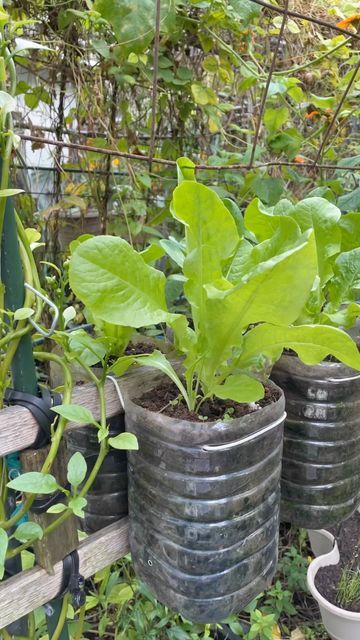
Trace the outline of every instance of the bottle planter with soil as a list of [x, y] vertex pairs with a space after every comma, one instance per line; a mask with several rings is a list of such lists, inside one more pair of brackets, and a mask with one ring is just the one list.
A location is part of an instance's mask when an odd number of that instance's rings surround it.
[[343, 525], [340, 535], [339, 544], [335, 541], [333, 549], [328, 553], [318, 557], [309, 565], [307, 578], [309, 588], [312, 595], [318, 603], [324, 625], [333, 640], [359, 640], [360, 634], [360, 515], [356, 514]]
[[[287, 417], [284, 432], [284, 451], [282, 475], [282, 518], [299, 527], [315, 529], [328, 528], [349, 517], [360, 501], [360, 369], [333, 352], [335, 359], [303, 363], [295, 354], [288, 351], [279, 361], [272, 371], [273, 380], [282, 387], [285, 393]], [[337, 207], [321, 198], [308, 198], [294, 205], [287, 201], [282, 201], [272, 209], [267, 209], [258, 201], [250, 204], [245, 215], [245, 222], [259, 242], [287, 225], [289, 234], [294, 224], [303, 230], [313, 228], [317, 250], [317, 274], [309, 297], [296, 323], [311, 326], [315, 324], [331, 324], [353, 332], [353, 337], [356, 341], [356, 320], [360, 313], [360, 305], [355, 302], [358, 297], [358, 275], [360, 271], [360, 253], [359, 242], [360, 212], [342, 216]]]
[[287, 418], [285, 423], [282, 480], [282, 518], [297, 526], [315, 529], [331, 527], [349, 517], [360, 501], [360, 373], [338, 362], [324, 361], [314, 366], [305, 365], [294, 355], [285, 354], [272, 371], [273, 379], [285, 390]]
[[360, 357], [350, 337], [333, 327], [316, 326], [310, 327], [292, 326], [309, 295], [317, 269], [316, 248], [312, 231], [301, 232], [300, 227], [289, 245], [288, 233], [254, 247], [243, 238], [244, 230], [241, 216], [234, 203], [221, 200], [215, 191], [195, 182], [190, 160], [179, 160], [180, 185], [174, 191], [170, 213], [186, 227], [183, 242], [164, 241], [162, 245], [179, 267], [191, 318], [168, 312], [165, 300], [165, 277], [122, 239], [106, 236], [91, 239], [78, 246], [71, 257], [69, 272], [71, 287], [93, 315], [107, 322], [136, 328], [165, 323], [173, 331], [175, 347], [183, 357], [182, 366], [175, 370], [168, 358], [157, 349], [151, 355], [123, 356], [111, 367], [114, 373], [121, 376], [131, 364], [151, 366], [160, 370], [173, 382], [157, 387], [150, 396], [140, 392], [125, 399], [126, 429], [138, 436], [139, 454], [129, 456], [129, 496], [130, 546], [136, 569], [158, 598], [189, 619], [200, 622], [218, 622], [247, 605], [271, 580], [276, 569], [279, 514], [279, 481], [284, 413], [283, 393], [272, 383], [267, 381], [266, 368], [268, 358], [278, 359], [284, 346], [294, 349], [308, 363], [320, 362], [333, 348], [351, 366], [360, 365]]
[[[139, 456], [129, 454], [130, 544], [136, 571], [162, 602], [194, 621], [215, 622], [225, 619], [231, 612], [238, 611], [270, 584], [277, 563], [279, 505], [279, 491], [284, 413], [283, 393], [274, 385], [269, 384], [266, 398], [257, 409], [246, 411], [243, 405], [229, 404], [235, 409], [232, 421], [225, 421], [210, 415], [209, 422], [199, 422], [181, 407], [179, 411], [161, 412], [161, 405], [176, 398], [178, 389], [158, 388], [134, 402], [126, 401], [126, 427], [139, 438]], [[227, 407], [225, 400], [215, 408], [222, 416]]]

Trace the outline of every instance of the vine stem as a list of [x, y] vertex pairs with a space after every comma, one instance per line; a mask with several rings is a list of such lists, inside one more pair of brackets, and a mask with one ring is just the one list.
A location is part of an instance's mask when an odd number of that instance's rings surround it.
[[[51, 353], [43, 352], [34, 352], [34, 357], [41, 360], [55, 361], [58, 365], [62, 367], [64, 375], [64, 393], [63, 402], [67, 404], [70, 403], [72, 394], [72, 378], [70, 370], [61, 357]], [[42, 468], [41, 472], [45, 473], [49, 472], [56, 456], [62, 436], [64, 432], [67, 420], [61, 416], [56, 430], [53, 435], [50, 449]], [[0, 522], [0, 527], [7, 530], [16, 524], [28, 511], [36, 498], [36, 495], [30, 495], [24, 502], [20, 510], [7, 521]]]
[[[100, 381], [92, 370], [81, 362], [81, 358], [75, 358], [82, 366], [89, 376], [94, 382], [98, 390], [100, 407], [100, 422], [102, 427], [106, 428], [106, 402], [105, 391], [106, 371]], [[100, 442], [99, 454], [86, 482], [79, 493], [79, 497], [85, 497], [94, 482], [108, 452], [108, 445], [105, 439]], [[0, 524], [3, 528], [7, 529], [15, 524], [29, 509], [36, 496], [32, 496], [24, 502], [23, 508], [11, 519]], [[69, 509], [63, 513], [47, 527], [43, 531], [43, 535], [46, 536], [57, 528], [72, 515], [72, 511]], [[9, 551], [6, 556], [7, 559], [12, 558], [33, 545], [36, 540], [31, 540]], [[54, 360], [59, 364], [64, 367], [64, 373], [69, 368], [65, 365], [61, 357], [54, 354], [44, 353], [45, 354], [35, 352], [33, 356], [38, 357], [44, 356], [44, 359]], [[50, 456], [51, 449], [41, 471], [44, 472], [44, 468]], [[67, 401], [71, 400], [71, 396], [72, 386], [70, 389], [70, 397], [67, 397]], [[60, 423], [55, 433], [55, 435], [59, 432]], [[68, 371], [67, 376], [69, 376], [71, 382], [71, 373]], [[57, 450], [54, 455], [55, 458]]]
[[78, 624], [75, 635], [74, 640], [81, 640], [82, 635], [84, 626], [86, 609], [86, 604], [84, 604], [80, 609], [78, 621]]
[[156, 0], [155, 36], [153, 58], [154, 62], [153, 67], [153, 79], [152, 98], [151, 121], [150, 141], [149, 148], [149, 172], [151, 172], [153, 158], [155, 151], [156, 129], [156, 120], [157, 100], [158, 80], [159, 58], [160, 36], [161, 14], [161, 0]]
[[64, 596], [63, 600], [60, 615], [55, 630], [50, 639], [51, 640], [59, 640], [59, 639], [64, 628], [66, 622], [67, 612], [69, 601], [69, 595], [68, 593]]
[[[108, 451], [106, 440], [101, 442], [99, 454], [93, 467], [88, 479], [79, 493], [79, 497], [84, 497], [90, 489], [96, 478], [97, 474], [103, 463]], [[69, 509], [67, 509], [55, 520], [43, 530], [43, 536], [49, 535], [71, 516], [73, 512]], [[33, 545], [36, 539], [32, 539], [7, 552], [6, 559], [12, 558]], [[25, 514], [28, 510], [29, 506], [26, 507]], [[0, 524], [4, 528], [9, 528], [2, 525]], [[31, 504], [36, 496], [32, 499]], [[26, 503], [25, 501], [24, 506], [25, 508]], [[24, 515], [23, 511], [21, 515]]]
[[253, 144], [248, 167], [249, 171], [253, 166], [259, 136], [262, 123], [262, 119], [273, 74], [275, 70], [275, 66], [280, 44], [284, 33], [288, 15], [288, 8], [289, 0], [285, 0], [285, 7], [282, 22], [276, 43], [270, 67], [262, 97], [255, 131]]
[[318, 63], [344, 46], [349, 43], [352, 39], [350, 36], [343, 41], [339, 43], [334, 47], [314, 59], [300, 65], [295, 66], [289, 69], [284, 70], [280, 71], [275, 71], [273, 75], [275, 76], [279, 76], [292, 74], [310, 67]]

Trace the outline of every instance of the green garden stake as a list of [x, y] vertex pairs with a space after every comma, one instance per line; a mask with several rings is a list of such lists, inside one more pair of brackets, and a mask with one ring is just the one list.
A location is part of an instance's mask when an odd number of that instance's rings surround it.
[[[23, 306], [24, 298], [24, 280], [19, 248], [12, 198], [7, 198], [2, 238], [1, 257], [1, 280], [5, 288], [5, 308], [14, 311]], [[22, 392], [37, 395], [38, 387], [36, 371], [32, 349], [32, 342], [30, 334], [26, 334], [20, 341], [12, 362], [12, 384], [15, 389]], [[48, 613], [52, 613], [47, 618], [50, 639], [57, 625], [62, 604], [62, 600], [54, 600], [48, 608]], [[28, 618], [24, 617], [7, 627], [8, 632], [13, 635], [26, 636], [28, 631]], [[8, 570], [14, 574], [21, 571], [21, 559], [19, 554], [12, 560], [11, 565], [7, 566]], [[66, 624], [59, 636], [59, 640], [70, 640]]]

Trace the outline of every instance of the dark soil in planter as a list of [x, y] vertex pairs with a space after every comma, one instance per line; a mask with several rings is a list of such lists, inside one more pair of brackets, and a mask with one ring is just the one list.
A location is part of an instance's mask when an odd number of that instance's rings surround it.
[[130, 342], [127, 346], [125, 350], [124, 355], [129, 355], [133, 356], [153, 353], [156, 347], [152, 344], [144, 342], [138, 342], [134, 343]]
[[237, 418], [247, 415], [276, 401], [280, 398], [280, 394], [278, 390], [265, 385], [265, 397], [254, 404], [240, 403], [230, 400], [223, 400], [216, 398], [204, 402], [200, 409], [199, 415], [194, 412], [189, 410], [184, 402], [175, 402], [179, 395], [179, 391], [175, 384], [171, 382], [166, 382], [146, 393], [139, 399], [135, 399], [134, 402], [142, 407], [155, 412], [160, 412], [170, 417], [183, 420], [203, 422], [205, 420], [210, 422], [218, 420], [223, 418], [225, 414], [232, 418]]
[[336, 536], [338, 544], [340, 556], [340, 562], [336, 565], [332, 565], [320, 568], [316, 576], [315, 585], [319, 592], [332, 604], [348, 611], [360, 613], [360, 600], [354, 602], [344, 607], [339, 604], [337, 596], [337, 590], [342, 571], [345, 568], [351, 565], [355, 571], [360, 571], [360, 514], [356, 513], [341, 525], [339, 534], [339, 529], [331, 532]]

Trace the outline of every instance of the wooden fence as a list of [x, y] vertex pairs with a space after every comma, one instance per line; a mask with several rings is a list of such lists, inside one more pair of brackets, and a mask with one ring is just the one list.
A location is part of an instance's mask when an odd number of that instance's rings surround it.
[[[55, 598], [60, 590], [63, 565], [60, 561], [54, 567], [54, 574], [50, 575], [43, 569], [37, 566], [30, 570], [24, 571], [0, 583], [0, 629]], [[117, 522], [89, 536], [79, 544], [80, 573], [87, 578], [129, 553], [128, 534], [128, 518], [122, 518]], [[0, 410], [0, 458], [10, 453], [30, 448], [35, 441], [38, 433], [37, 422], [26, 408], [13, 406]], [[130, 372], [118, 381], [124, 397], [135, 397], [152, 388], [164, 374], [149, 368], [143, 368], [134, 372]], [[95, 384], [85, 383], [74, 387], [72, 403], [84, 406], [91, 410], [96, 420], [100, 418], [99, 405]], [[112, 381], [108, 379], [106, 383], [107, 417], [109, 418], [122, 412], [122, 408], [118, 393]], [[85, 425], [70, 422], [65, 429], [76, 429]]]

